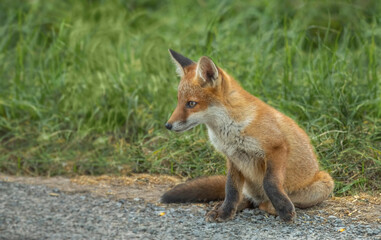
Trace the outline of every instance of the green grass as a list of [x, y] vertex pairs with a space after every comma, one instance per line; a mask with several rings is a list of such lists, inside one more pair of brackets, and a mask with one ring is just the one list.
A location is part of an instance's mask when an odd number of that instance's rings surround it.
[[381, 56], [381, 5], [378, 0], [360, 1], [270, 1], [262, 0], [242, 2], [224, 1], [116, 1], [77, 1], [73, 0], [29, 1], [2, 0], [0, 7], [0, 171], [12, 174], [47, 175], [105, 174], [127, 174], [133, 172], [165, 173], [192, 177], [224, 173], [224, 157], [215, 152], [208, 141], [204, 125], [186, 133], [175, 134], [165, 130], [163, 126], [176, 105], [176, 92], [178, 81], [167, 51], [170, 47], [195, 60], [206, 54], [239, 81], [247, 90], [296, 120], [309, 134], [316, 149], [322, 168], [330, 172], [336, 181], [335, 193], [344, 195], [359, 191], [381, 191], [381, 70], [379, 60]]

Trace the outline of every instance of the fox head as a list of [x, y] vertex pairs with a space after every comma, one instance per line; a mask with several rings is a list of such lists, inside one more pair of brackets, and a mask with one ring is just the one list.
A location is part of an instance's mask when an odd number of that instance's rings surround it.
[[205, 56], [201, 57], [197, 63], [189, 59], [170, 49], [169, 52], [172, 59], [177, 67], [177, 72], [181, 78], [178, 88], [178, 103], [176, 108], [168, 121], [165, 125], [167, 129], [177, 132], [182, 132], [190, 129], [200, 124], [207, 124], [214, 120], [216, 116], [212, 112], [212, 107], [221, 106], [223, 86], [223, 71], [217, 67], [211, 59]]

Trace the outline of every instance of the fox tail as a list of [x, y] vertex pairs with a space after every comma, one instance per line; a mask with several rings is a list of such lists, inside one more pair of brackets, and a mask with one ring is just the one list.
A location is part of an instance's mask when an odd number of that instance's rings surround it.
[[191, 202], [195, 203], [200, 202], [206, 202], [219, 200], [223, 200], [225, 196], [225, 190], [226, 176], [212, 176], [210, 177], [203, 177], [188, 181], [184, 183], [178, 185], [173, 188], [165, 193], [161, 198], [161, 203], [180, 203]]

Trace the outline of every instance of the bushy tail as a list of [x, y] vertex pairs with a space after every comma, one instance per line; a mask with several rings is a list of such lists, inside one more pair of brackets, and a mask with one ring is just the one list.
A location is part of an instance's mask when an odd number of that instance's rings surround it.
[[334, 182], [332, 178], [328, 173], [323, 171], [316, 172], [316, 174], [311, 184], [300, 190], [292, 193], [289, 196], [294, 205], [299, 208], [307, 208], [315, 205], [327, 199], [332, 192], [334, 188]]
[[223, 200], [225, 196], [225, 188], [226, 176], [213, 176], [209, 177], [204, 177], [195, 179], [178, 185], [173, 188], [164, 194], [161, 198], [161, 203], [173, 203], [196, 202], [205, 202], [219, 200]]

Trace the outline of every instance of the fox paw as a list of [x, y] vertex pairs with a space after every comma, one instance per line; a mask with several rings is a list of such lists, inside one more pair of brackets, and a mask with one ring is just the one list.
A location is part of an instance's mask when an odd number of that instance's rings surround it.
[[294, 206], [291, 204], [287, 206], [282, 206], [277, 212], [274, 207], [271, 203], [270, 201], [265, 201], [267, 202], [264, 202], [259, 205], [259, 209], [264, 211], [272, 215], [279, 215], [280, 218], [284, 221], [290, 223], [294, 222], [296, 217], [296, 214]]
[[290, 204], [286, 204], [280, 207], [277, 212], [279, 213], [279, 217], [284, 221], [290, 223], [291, 223], [295, 222], [296, 214], [294, 206], [291, 202]]
[[233, 210], [225, 210], [220, 206], [215, 206], [217, 207], [207, 213], [205, 218], [207, 222], [222, 222], [227, 221], [233, 219], [235, 215], [235, 211]]
[[296, 214], [295, 210], [291, 211], [285, 212], [282, 213], [282, 211], [279, 215], [282, 220], [288, 223], [292, 223], [295, 222]]

